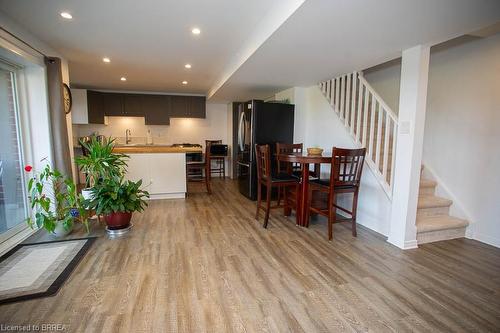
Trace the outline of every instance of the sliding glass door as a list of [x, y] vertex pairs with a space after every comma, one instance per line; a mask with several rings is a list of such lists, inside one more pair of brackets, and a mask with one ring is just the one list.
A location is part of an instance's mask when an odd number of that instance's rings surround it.
[[0, 60], [0, 243], [21, 230], [25, 227], [24, 220], [27, 215], [27, 204], [24, 181], [23, 159], [19, 117], [17, 98], [16, 79], [15, 68]]

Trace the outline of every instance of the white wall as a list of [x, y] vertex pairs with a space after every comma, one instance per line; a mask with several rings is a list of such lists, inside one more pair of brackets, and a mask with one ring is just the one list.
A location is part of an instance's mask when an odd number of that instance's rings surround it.
[[401, 58], [399, 58], [394, 60], [374, 67], [363, 71], [364, 77], [381, 97], [382, 97], [388, 106], [398, 115], [400, 83], [401, 65]]
[[[295, 104], [295, 119], [294, 142], [303, 142], [305, 147], [318, 146], [328, 151], [334, 146], [341, 147], [354, 148], [355, 146], [347, 131], [317, 86], [312, 86], [305, 88], [295, 87], [276, 94], [275, 99], [289, 98], [291, 102]], [[358, 207], [358, 223], [384, 235], [389, 235], [390, 201], [369, 168], [365, 166], [363, 174]], [[339, 204], [349, 206], [352, 195], [340, 199]], [[329, 167], [325, 165], [321, 168], [324, 177], [329, 171]]]
[[424, 164], [439, 178], [442, 192], [448, 192], [453, 200], [457, 215], [464, 214], [472, 224], [470, 237], [500, 247], [500, 69], [500, 34], [487, 38], [469, 42], [432, 53], [424, 149]]

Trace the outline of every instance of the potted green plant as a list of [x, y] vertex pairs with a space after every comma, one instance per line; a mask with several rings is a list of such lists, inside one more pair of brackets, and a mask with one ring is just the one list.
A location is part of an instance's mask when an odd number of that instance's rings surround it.
[[123, 176], [115, 176], [110, 178], [106, 178], [101, 181], [92, 188], [92, 193], [91, 198], [88, 202], [89, 208], [95, 209], [97, 215], [104, 215], [104, 219], [107, 225], [107, 230], [112, 232], [117, 230], [129, 228], [133, 212], [142, 212], [147, 205], [145, 199], [149, 197], [149, 193], [141, 188], [142, 180], [135, 182], [128, 180], [124, 180]]
[[113, 153], [114, 143], [114, 139], [99, 140], [96, 136], [92, 136], [88, 142], [80, 141], [80, 142], [87, 154], [80, 156], [75, 159], [76, 163], [80, 168], [86, 177], [86, 187], [81, 191], [85, 199], [89, 199], [92, 192], [91, 188], [104, 179], [111, 178], [123, 175], [126, 165], [126, 160], [128, 156], [124, 154]]
[[[47, 164], [41, 173], [32, 175], [28, 183], [28, 189], [32, 212], [31, 216], [25, 220], [33, 229], [36, 226], [44, 229], [58, 237], [63, 237], [71, 232], [75, 221], [81, 222], [86, 228], [87, 232], [89, 231], [87, 210], [83, 206], [83, 197], [77, 193], [76, 187], [73, 181], [61, 174], [58, 170], [54, 170]], [[32, 167], [27, 165], [24, 170], [29, 173], [32, 171]]]

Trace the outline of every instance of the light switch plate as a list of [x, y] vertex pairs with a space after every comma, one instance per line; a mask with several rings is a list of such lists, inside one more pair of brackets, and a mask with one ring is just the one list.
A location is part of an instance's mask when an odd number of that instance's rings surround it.
[[411, 122], [409, 121], [401, 121], [400, 125], [400, 134], [410, 134]]

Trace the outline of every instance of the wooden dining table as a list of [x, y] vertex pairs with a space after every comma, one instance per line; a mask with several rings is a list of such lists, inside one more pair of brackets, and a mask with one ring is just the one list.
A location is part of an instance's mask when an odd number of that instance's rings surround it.
[[286, 153], [277, 155], [277, 160], [280, 162], [284, 162], [297, 163], [301, 165], [301, 172], [300, 193], [297, 193], [296, 221], [298, 226], [308, 227], [308, 217], [309, 211], [307, 206], [309, 193], [310, 165], [313, 164], [319, 177], [320, 170], [319, 165], [324, 164], [331, 164], [331, 152], [325, 152], [320, 155], [309, 155], [305, 152], [301, 153]]

